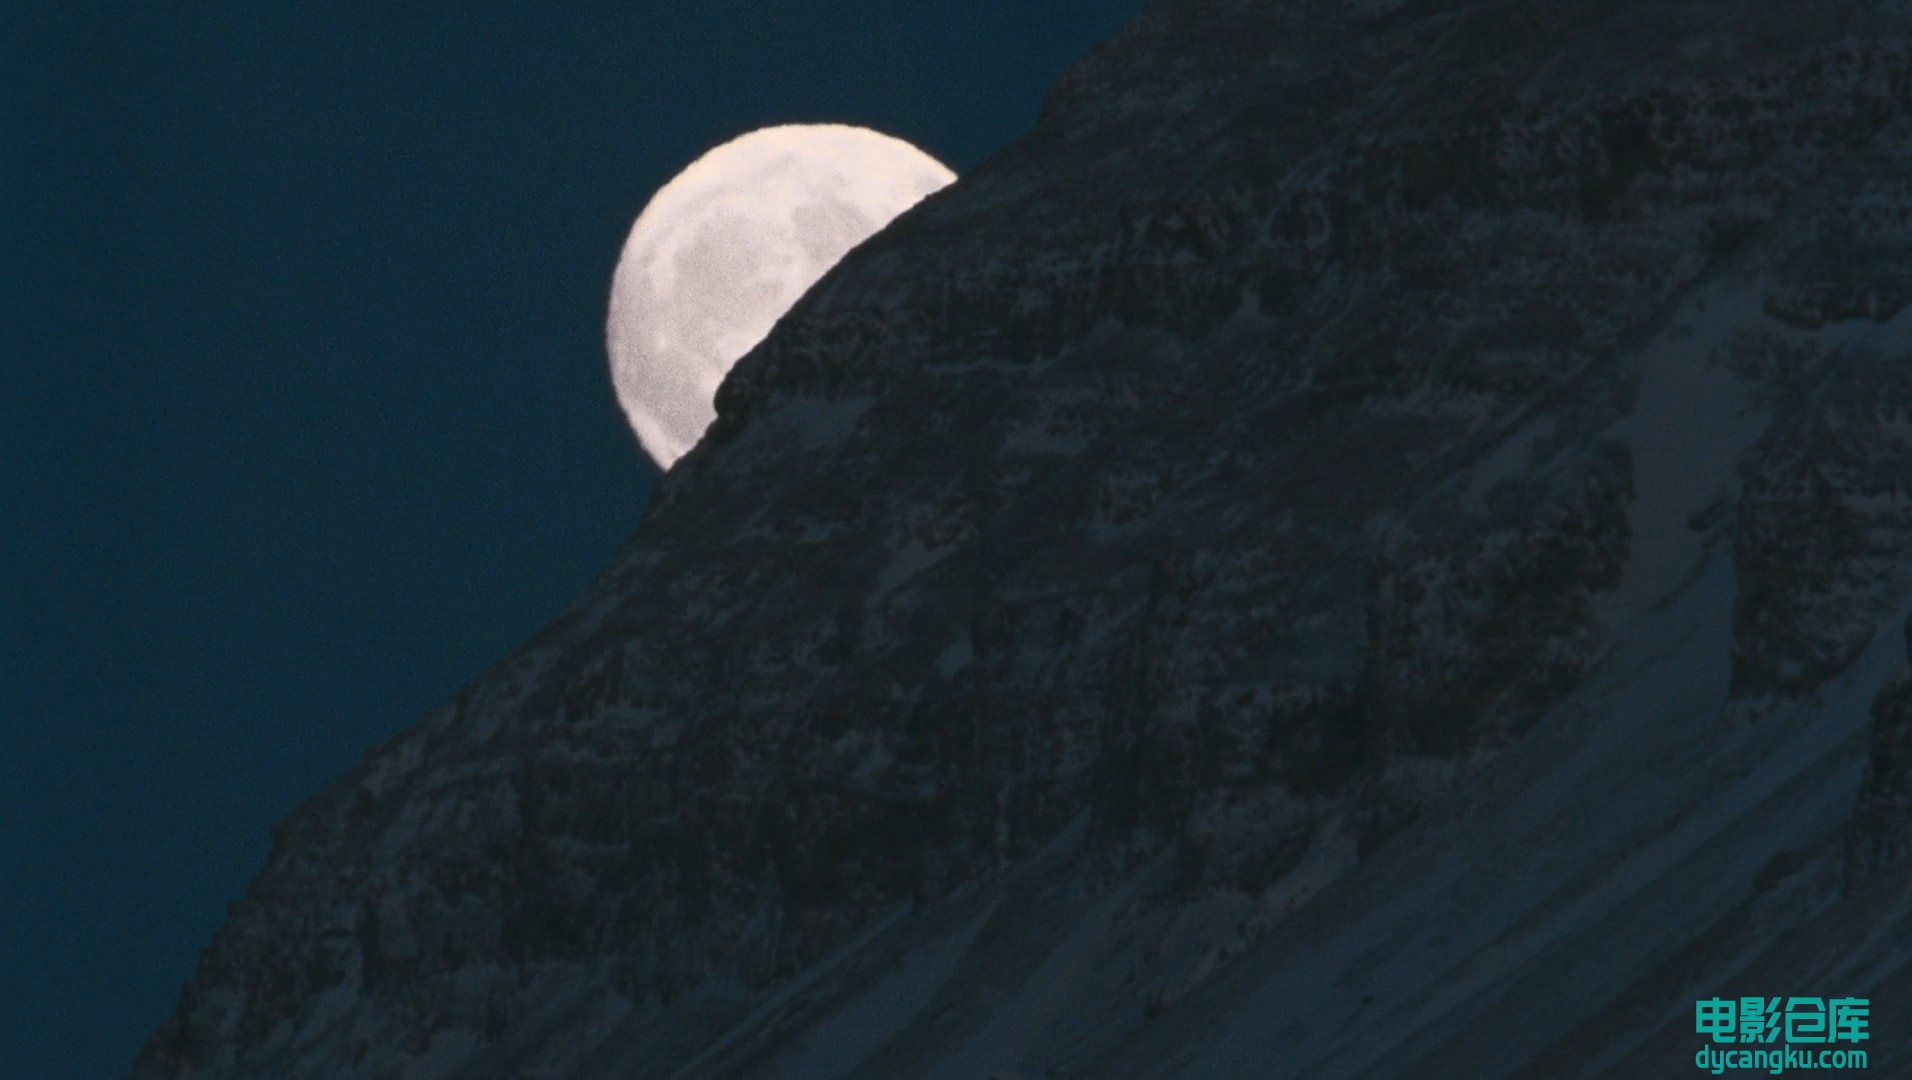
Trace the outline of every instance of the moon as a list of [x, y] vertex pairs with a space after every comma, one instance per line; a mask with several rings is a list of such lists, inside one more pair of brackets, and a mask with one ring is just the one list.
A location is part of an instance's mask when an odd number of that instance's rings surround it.
[[744, 134], [705, 153], [656, 192], [631, 228], [614, 274], [606, 330], [610, 370], [618, 401], [645, 452], [665, 471], [693, 447], [715, 417], [714, 394], [732, 365], [764, 337], [791, 305], [847, 252], [914, 204], [955, 179], [953, 171], [902, 139], [838, 123], [770, 126]]

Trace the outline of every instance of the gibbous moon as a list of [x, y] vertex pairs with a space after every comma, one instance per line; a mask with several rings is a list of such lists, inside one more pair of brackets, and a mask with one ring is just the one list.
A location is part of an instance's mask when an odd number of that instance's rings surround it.
[[775, 126], [752, 131], [705, 153], [658, 191], [635, 221], [614, 274], [607, 323], [607, 349], [616, 396], [642, 446], [664, 470], [694, 446], [715, 416], [714, 393], [735, 361], [757, 344], [796, 300], [848, 251], [914, 204], [956, 178], [947, 167], [906, 142], [860, 127], [824, 124]]

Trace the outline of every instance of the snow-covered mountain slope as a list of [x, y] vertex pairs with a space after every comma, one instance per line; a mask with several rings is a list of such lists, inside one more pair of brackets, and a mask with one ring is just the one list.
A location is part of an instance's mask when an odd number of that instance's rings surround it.
[[269, 860], [136, 1067], [135, 1076], [1564, 1075], [1692, 1067], [1694, 998], [1742, 994], [1874, 997], [1873, 1068], [1912, 1060], [1912, 759], [1912, 5], [1893, 0], [1812, 3], [1177, 0], [1158, 3], [1059, 82], [1036, 130], [854, 251], [730, 375], [710, 434], [662, 483], [637, 537], [553, 625], [284, 822]]

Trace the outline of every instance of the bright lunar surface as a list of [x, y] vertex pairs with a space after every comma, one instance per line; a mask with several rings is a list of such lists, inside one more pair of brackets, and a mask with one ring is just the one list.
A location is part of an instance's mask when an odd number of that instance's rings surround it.
[[733, 363], [758, 343], [796, 300], [848, 251], [927, 195], [954, 180], [952, 171], [908, 143], [867, 129], [834, 124], [775, 126], [747, 133], [704, 154], [658, 191], [636, 220], [615, 271], [607, 321], [607, 343], [612, 379], [620, 403], [644, 449], [665, 470], [692, 448], [715, 417], [714, 395]]

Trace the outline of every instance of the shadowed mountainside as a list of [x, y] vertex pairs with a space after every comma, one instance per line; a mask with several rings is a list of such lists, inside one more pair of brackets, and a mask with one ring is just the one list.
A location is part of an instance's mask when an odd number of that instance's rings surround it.
[[136, 1068], [135, 1076], [904, 1075], [1558, 1075], [1690, 1066], [1696, 996], [1876, 994], [1872, 1068], [1906, 1064], [1912, 831], [1906, 627], [1912, 532], [1912, 18], [1907, 3], [1177, 1], [1158, 3], [1060, 80], [1031, 134], [894, 222], [827, 275], [723, 384], [713, 430], [661, 483], [638, 534], [557, 622], [297, 811]]

